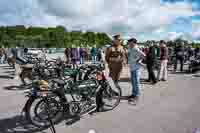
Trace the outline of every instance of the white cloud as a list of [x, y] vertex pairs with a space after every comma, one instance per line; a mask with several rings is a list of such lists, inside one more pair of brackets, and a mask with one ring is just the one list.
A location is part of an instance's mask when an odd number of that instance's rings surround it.
[[162, 27], [157, 29], [154, 31], [154, 32], [158, 34], [165, 32], [166, 29]]
[[[179, 17], [187, 17], [196, 15], [197, 13], [192, 10], [192, 4], [182, 2], [161, 4], [159, 0], [98, 0], [37, 0], [14, 0], [11, 5], [9, 1], [0, 1], [0, 24], [18, 24], [46, 26], [64, 25], [70, 30], [76, 28], [84, 30], [89, 30], [105, 32], [112, 34], [121, 33], [125, 36], [139, 36], [140, 33], [147, 33], [151, 34], [153, 32], [160, 33], [167, 32], [164, 29]], [[9, 4], [9, 8], [6, 8], [8, 4]]]
[[165, 35], [165, 39], [168, 40], [175, 40], [179, 38], [186, 40], [190, 42], [193, 40], [192, 37], [191, 33], [177, 32], [169, 32]]
[[200, 40], [200, 21], [193, 21], [192, 24], [192, 35], [195, 40]]
[[174, 40], [181, 37], [183, 34], [184, 33], [178, 32], [180, 33], [174, 32], [169, 32], [168, 35], [168, 39], [170, 40]]

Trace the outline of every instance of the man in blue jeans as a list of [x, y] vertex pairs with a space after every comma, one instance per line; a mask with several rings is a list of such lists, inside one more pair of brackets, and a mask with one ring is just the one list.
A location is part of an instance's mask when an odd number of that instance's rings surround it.
[[138, 48], [137, 44], [137, 40], [134, 38], [132, 38], [128, 40], [128, 47], [129, 45], [128, 54], [128, 62], [130, 67], [131, 75], [132, 90], [132, 94], [129, 98], [129, 102], [136, 102], [138, 100], [140, 93], [140, 69], [141, 65], [144, 65], [140, 62], [143, 61], [141, 60], [145, 58], [145, 54]]
[[5, 64], [6, 58], [6, 52], [4, 48], [0, 48], [0, 64]]

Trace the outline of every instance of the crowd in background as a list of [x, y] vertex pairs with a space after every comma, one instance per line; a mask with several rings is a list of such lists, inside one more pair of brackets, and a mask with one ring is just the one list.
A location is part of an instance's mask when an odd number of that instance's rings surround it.
[[104, 53], [104, 52], [101, 48], [97, 48], [93, 47], [94, 48], [66, 48], [65, 51], [65, 55], [66, 61], [67, 63], [78, 64], [84, 64], [86, 60], [87, 61], [93, 61], [91, 62], [95, 64], [96, 62], [101, 60], [102, 58], [102, 53]]

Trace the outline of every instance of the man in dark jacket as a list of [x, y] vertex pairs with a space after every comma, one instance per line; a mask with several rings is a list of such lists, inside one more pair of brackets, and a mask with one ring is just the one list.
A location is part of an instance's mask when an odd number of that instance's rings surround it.
[[194, 54], [194, 52], [191, 46], [189, 46], [187, 52], [187, 60], [190, 60], [190, 56], [191, 58]]
[[185, 52], [184, 48], [184, 44], [182, 42], [180, 45], [175, 48], [175, 53], [176, 59], [174, 67], [174, 71], [178, 70], [177, 69], [178, 61], [179, 61], [181, 66], [180, 67], [180, 71], [182, 72], [183, 71], [184, 57], [184, 52]]
[[71, 61], [71, 48], [66, 48], [64, 54], [65, 52], [66, 63], [69, 63], [70, 65]]
[[198, 58], [198, 56], [200, 52], [200, 48], [195, 48], [194, 52], [195, 58]]
[[146, 60], [148, 73], [148, 78], [147, 82], [153, 82], [153, 84], [157, 83], [157, 82], [153, 68], [156, 61], [156, 49], [154, 45], [153, 46], [153, 42], [149, 42], [149, 46], [150, 44], [149, 50], [146, 56]]

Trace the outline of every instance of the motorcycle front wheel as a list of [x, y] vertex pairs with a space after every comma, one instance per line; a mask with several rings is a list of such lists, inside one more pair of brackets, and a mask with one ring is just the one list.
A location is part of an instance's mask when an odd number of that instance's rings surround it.
[[102, 92], [103, 108], [105, 111], [109, 110], [113, 110], [115, 108], [119, 105], [121, 99], [122, 93], [120, 86], [116, 83], [115, 82], [114, 86], [111, 86], [107, 81], [106, 83], [107, 85], [105, 87]]
[[[62, 119], [63, 114], [59, 101], [56, 99], [51, 97], [46, 99], [40, 98], [42, 99], [36, 99], [29, 103], [29, 104], [26, 109], [25, 116], [26, 114], [26, 117], [30, 123], [37, 127], [42, 128], [46, 128], [52, 125], [51, 124], [49, 120], [50, 118], [54, 124], [55, 124], [61, 121]], [[47, 112], [48, 110], [49, 114]], [[47, 101], [48, 99], [48, 103]]]

